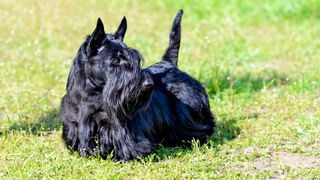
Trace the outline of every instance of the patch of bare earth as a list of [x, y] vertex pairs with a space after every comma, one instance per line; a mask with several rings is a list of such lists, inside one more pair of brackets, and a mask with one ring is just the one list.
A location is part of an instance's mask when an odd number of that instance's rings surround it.
[[[280, 168], [281, 164], [289, 167], [293, 169], [304, 168], [316, 168], [320, 166], [320, 158], [314, 157], [307, 157], [300, 154], [284, 152], [273, 152], [269, 154], [271, 155], [270, 156], [264, 157], [260, 157], [253, 160], [253, 166], [252, 166], [255, 171], [275, 171]], [[270, 150], [259, 148], [254, 147], [250, 147], [246, 149], [244, 153], [248, 155], [248, 154], [255, 153], [264, 153], [268, 154]], [[269, 177], [271, 179], [283, 179], [286, 177], [282, 174], [275, 174]]]
[[282, 162], [285, 165], [290, 167], [294, 169], [301, 168], [315, 168], [319, 166], [320, 166], [320, 160], [319, 158], [311, 157], [304, 157], [304, 156], [300, 154], [296, 154], [283, 152], [278, 152], [280, 153], [277, 153], [279, 158]]
[[[304, 157], [303, 155], [299, 154], [290, 153], [284, 152], [281, 152], [277, 153], [273, 153], [278, 157], [282, 164], [283, 164], [293, 169], [304, 168], [315, 168], [319, 166], [320, 166], [320, 160], [319, 158], [311, 157]], [[271, 179], [285, 179], [285, 176], [282, 174], [275, 174], [268, 178]]]

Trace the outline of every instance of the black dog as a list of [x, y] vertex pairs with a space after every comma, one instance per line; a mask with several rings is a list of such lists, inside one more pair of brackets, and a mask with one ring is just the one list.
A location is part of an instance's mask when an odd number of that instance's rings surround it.
[[[180, 45], [181, 31], [181, 20], [183, 12], [182, 9], [177, 15], [173, 23], [170, 33], [170, 43], [161, 61], [145, 69], [141, 69], [139, 54], [135, 51], [129, 51], [127, 47], [120, 43], [119, 47], [115, 53], [117, 58], [109, 60], [110, 53], [114, 47], [109, 45], [114, 41], [104, 38], [99, 39], [104, 42], [96, 49], [102, 49], [97, 56], [102, 59], [107, 59], [106, 64], [103, 64], [105, 71], [104, 86], [102, 96], [103, 101], [102, 106], [103, 111], [94, 115], [98, 128], [100, 147], [100, 154], [104, 158], [112, 151], [114, 151], [114, 160], [128, 161], [139, 157], [143, 157], [152, 152], [158, 143], [168, 146], [172, 146], [186, 144], [194, 139], [204, 142], [212, 135], [215, 125], [214, 119], [210, 111], [208, 97], [202, 85], [196, 80], [187, 74], [181, 71], [177, 68], [177, 64]], [[86, 126], [88, 132], [95, 130], [95, 126], [88, 124]]]
[[[130, 59], [134, 59], [134, 63], [140, 63], [141, 57], [138, 52], [125, 46], [122, 42], [127, 28], [127, 23], [125, 17], [124, 17], [117, 31], [113, 34], [105, 34], [102, 21], [98, 19], [96, 28], [92, 34], [86, 38], [85, 42], [81, 45], [75, 58], [69, 74], [67, 85], [67, 93], [63, 98], [61, 104], [61, 117], [63, 121], [63, 131], [62, 136], [68, 148], [73, 151], [78, 151], [80, 156], [90, 155], [94, 155], [98, 152], [96, 140], [98, 127], [93, 116], [100, 109], [102, 101], [101, 93], [107, 77], [105, 67], [111, 66], [116, 66], [116, 61], [120, 60], [123, 56], [130, 56]], [[129, 65], [121, 61], [125, 65]], [[112, 65], [109, 62], [115, 63]]]

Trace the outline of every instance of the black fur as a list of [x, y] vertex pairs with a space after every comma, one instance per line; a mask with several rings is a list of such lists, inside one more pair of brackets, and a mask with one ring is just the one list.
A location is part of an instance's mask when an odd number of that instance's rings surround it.
[[[61, 104], [61, 117], [63, 121], [63, 131], [62, 136], [68, 148], [73, 151], [77, 150], [80, 156], [93, 155], [97, 154], [97, 145], [96, 141], [98, 130], [98, 125], [94, 119], [93, 115], [101, 109], [102, 98], [101, 93], [107, 77], [105, 68], [112, 62], [116, 63], [114, 59], [121, 59], [121, 56], [126, 56], [123, 50], [127, 53], [132, 54], [136, 53], [136, 51], [126, 47], [122, 42], [127, 28], [126, 18], [124, 17], [117, 31], [113, 34], [105, 34], [103, 23], [99, 18], [95, 29], [91, 35], [86, 38], [85, 42], [81, 45], [75, 58], [68, 77], [67, 88], [66, 86], [67, 92], [63, 98]], [[135, 60], [136, 63], [140, 63], [141, 56], [138, 54]], [[121, 60], [117, 63], [123, 63]]]
[[205, 90], [199, 82], [187, 74], [179, 70], [177, 66], [181, 35], [181, 18], [184, 11], [180, 10], [177, 15], [171, 28], [169, 45], [161, 61], [145, 69], [141, 68], [142, 57], [137, 50], [127, 47], [123, 42], [127, 26], [126, 19], [123, 19], [117, 31], [113, 34], [105, 34], [102, 22], [98, 19], [97, 26], [93, 33], [89, 36], [81, 46], [75, 59], [68, 78], [67, 89], [67, 94], [63, 97], [61, 105], [61, 113], [63, 121], [63, 132], [62, 136], [67, 146], [73, 151], [78, 151], [81, 156], [96, 155], [99, 149], [101, 157], [105, 158], [113, 151], [115, 161], [127, 161], [146, 156], [154, 150], [159, 143], [167, 146], [188, 145], [191, 140], [196, 139], [202, 143], [206, 141], [208, 137], [212, 135], [215, 126], [214, 119], [210, 111], [208, 97]]
[[169, 38], [169, 45], [164, 54], [162, 58], [164, 60], [162, 61], [167, 61], [171, 63], [175, 66], [177, 66], [179, 51], [180, 47], [181, 33], [181, 17], [182, 19], [183, 12], [181, 9], [176, 16], [174, 20], [170, 31]]
[[204, 143], [208, 137], [212, 135], [215, 125], [213, 116], [211, 115], [208, 98], [204, 88], [199, 82], [187, 74], [181, 71], [177, 67], [177, 63], [180, 44], [182, 9], [177, 15], [173, 23], [170, 34], [170, 43], [161, 61], [145, 69], [140, 69], [140, 64], [133, 55], [127, 59], [129, 66], [122, 66], [120, 65], [108, 67], [107, 76], [102, 95], [103, 99], [103, 112], [98, 113], [95, 118], [98, 123], [100, 147], [101, 156], [105, 158], [113, 149], [114, 153], [114, 160], [128, 161], [139, 157], [143, 157], [152, 152], [158, 143], [169, 146], [187, 144], [193, 139], [197, 139]]

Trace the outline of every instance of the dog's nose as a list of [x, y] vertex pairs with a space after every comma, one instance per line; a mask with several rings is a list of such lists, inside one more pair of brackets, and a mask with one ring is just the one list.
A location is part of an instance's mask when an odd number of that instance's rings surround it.
[[153, 87], [154, 85], [154, 83], [152, 79], [147, 79], [143, 82], [143, 86], [145, 89], [149, 89]]

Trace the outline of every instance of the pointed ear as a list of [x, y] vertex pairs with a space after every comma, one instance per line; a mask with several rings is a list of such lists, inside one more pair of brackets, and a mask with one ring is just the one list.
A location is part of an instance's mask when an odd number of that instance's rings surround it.
[[127, 21], [125, 16], [124, 16], [117, 30], [114, 35], [115, 35], [115, 38], [118, 39], [123, 40], [127, 29]]
[[86, 49], [87, 55], [87, 56], [91, 56], [97, 53], [98, 48], [100, 47], [102, 42], [104, 39], [106, 35], [105, 36], [104, 26], [100, 18], [98, 18], [96, 27], [94, 31], [93, 32], [90, 37], [89, 42]]

